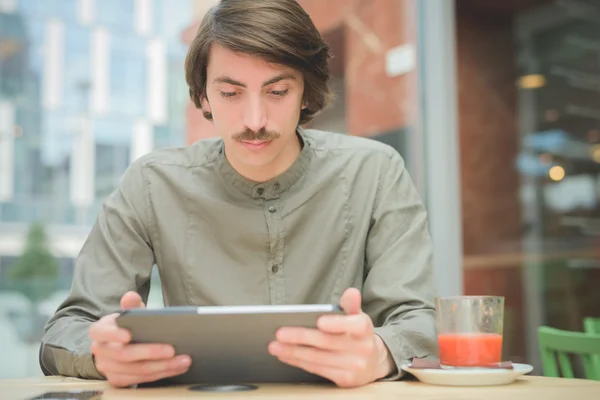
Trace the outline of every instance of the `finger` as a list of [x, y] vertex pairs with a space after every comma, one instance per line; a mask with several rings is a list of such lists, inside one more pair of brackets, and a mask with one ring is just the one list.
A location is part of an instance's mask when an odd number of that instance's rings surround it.
[[326, 350], [335, 351], [344, 350], [349, 348], [353, 342], [352, 338], [347, 335], [334, 333], [332, 334], [321, 331], [317, 329], [289, 327], [279, 329], [276, 333], [276, 340], [284, 344], [310, 346]]
[[321, 317], [318, 321], [317, 324], [318, 329], [326, 333], [333, 334], [339, 334], [346, 333], [356, 337], [364, 337], [371, 336], [374, 332], [373, 324], [369, 316], [363, 313], [359, 314], [342, 316], [344, 315], [336, 316], [329, 315]]
[[101, 357], [123, 362], [132, 362], [148, 360], [160, 360], [169, 359], [175, 356], [175, 351], [172, 346], [163, 344], [131, 344], [123, 345], [119, 343], [100, 343], [94, 342], [92, 345], [92, 352], [97, 357]]
[[96, 358], [96, 368], [105, 375], [119, 374], [145, 376], [168, 371], [178, 371], [182, 369], [187, 368], [191, 365], [191, 360], [189, 356], [185, 355], [182, 355], [162, 360], [142, 361], [127, 363], [117, 361], [113, 359], [105, 358]]
[[344, 292], [340, 300], [340, 304], [342, 309], [344, 310], [346, 314], [350, 315], [359, 314], [361, 311], [361, 295], [360, 291], [356, 288], [347, 288]]
[[366, 358], [359, 356], [355, 356], [349, 353], [343, 352], [335, 352], [312, 347], [293, 345], [288, 345], [277, 342], [272, 342], [269, 346], [269, 352], [273, 355], [282, 360], [295, 360], [307, 363], [329, 367], [342, 369], [363, 370], [366, 366]]
[[137, 384], [144, 383], [153, 382], [158, 380], [175, 376], [180, 375], [187, 372], [188, 368], [184, 368], [179, 370], [171, 370], [159, 372], [152, 374], [148, 375], [130, 374], [117, 374], [109, 376], [108, 380], [113, 386], [120, 387], [125, 387]]
[[122, 309], [141, 308], [145, 308], [145, 305], [141, 297], [138, 293], [133, 291], [129, 291], [122, 296], [120, 303]]
[[125, 344], [131, 340], [131, 336], [128, 330], [118, 327], [115, 320], [118, 314], [112, 314], [101, 318], [100, 320], [90, 325], [89, 331], [88, 333], [93, 342], [105, 343], [108, 342], [113, 342]]

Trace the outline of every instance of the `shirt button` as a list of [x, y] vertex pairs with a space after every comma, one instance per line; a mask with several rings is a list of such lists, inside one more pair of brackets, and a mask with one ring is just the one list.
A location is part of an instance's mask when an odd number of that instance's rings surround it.
[[277, 273], [279, 269], [278, 265], [274, 264], [276, 265], [273, 265], [271, 269], [273, 274], [276, 274]]
[[268, 209], [268, 210], [270, 213], [274, 213], [276, 212], [276, 208], [274, 206], [270, 206]]
[[262, 188], [258, 188], [257, 191], [258, 195], [262, 195], [264, 193], [264, 189]]
[[280, 189], [280, 185], [279, 183], [275, 183], [273, 186], [273, 188], [276, 192], [277, 191]]

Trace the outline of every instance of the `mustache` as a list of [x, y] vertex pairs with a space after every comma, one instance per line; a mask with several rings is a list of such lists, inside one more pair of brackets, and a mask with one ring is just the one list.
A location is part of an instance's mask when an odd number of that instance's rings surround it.
[[268, 141], [272, 140], [277, 139], [281, 136], [280, 133], [273, 131], [268, 131], [264, 128], [262, 128], [256, 132], [249, 129], [239, 133], [234, 134], [232, 137], [234, 140], [243, 141]]

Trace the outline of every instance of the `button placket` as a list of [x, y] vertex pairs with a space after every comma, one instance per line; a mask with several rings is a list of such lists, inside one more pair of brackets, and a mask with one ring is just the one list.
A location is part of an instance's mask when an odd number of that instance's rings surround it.
[[271, 304], [285, 304], [285, 287], [282, 270], [283, 254], [283, 225], [279, 211], [279, 205], [278, 200], [274, 199], [265, 201], [264, 206], [264, 213], [268, 228], [270, 244], [269, 245], [270, 250], [267, 267], [270, 292], [270, 298]]

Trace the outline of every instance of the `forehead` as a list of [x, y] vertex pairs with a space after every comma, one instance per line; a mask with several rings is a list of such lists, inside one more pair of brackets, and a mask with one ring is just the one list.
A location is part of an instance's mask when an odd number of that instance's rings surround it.
[[298, 71], [285, 65], [270, 63], [260, 58], [250, 55], [242, 53], [237, 53], [215, 43], [210, 50], [209, 62], [207, 66], [207, 83], [210, 85], [215, 78], [225, 76], [250, 85], [254, 83], [259, 84], [275, 76], [282, 74], [291, 74], [295, 76], [298, 81], [303, 75]]

